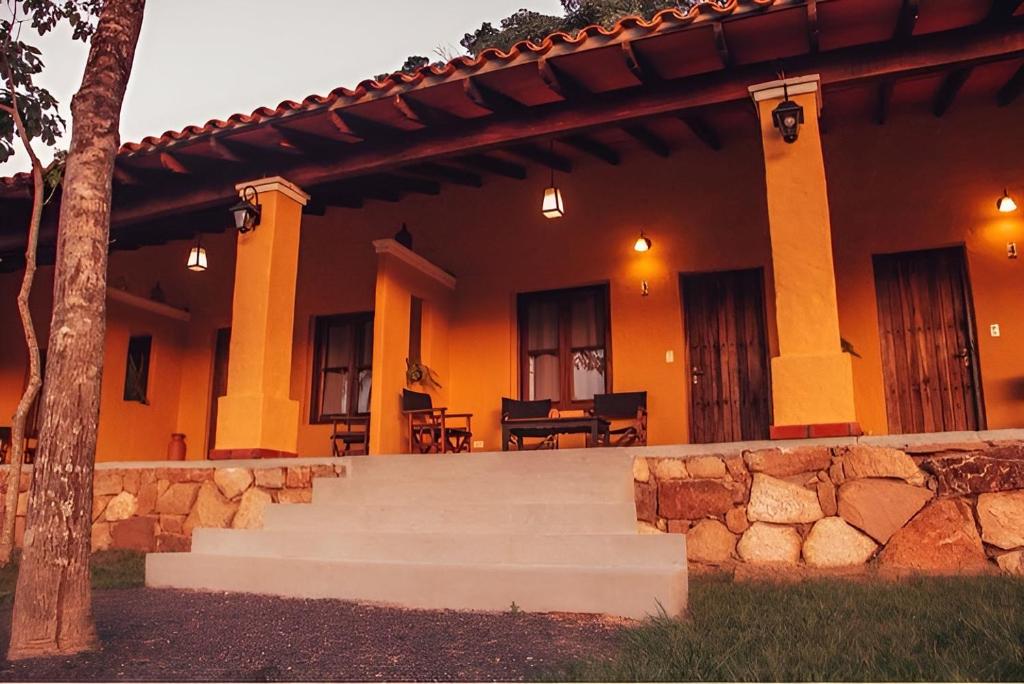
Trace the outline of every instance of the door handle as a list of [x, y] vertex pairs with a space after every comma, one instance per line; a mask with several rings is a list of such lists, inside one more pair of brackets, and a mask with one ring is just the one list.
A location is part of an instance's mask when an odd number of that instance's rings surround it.
[[691, 370], [692, 380], [693, 385], [699, 384], [700, 378], [702, 376], [705, 374], [703, 370], [695, 366], [693, 366]]
[[970, 367], [970, 359], [971, 353], [970, 349], [965, 347], [960, 349], [954, 356], [955, 357], [961, 359], [965, 367]]

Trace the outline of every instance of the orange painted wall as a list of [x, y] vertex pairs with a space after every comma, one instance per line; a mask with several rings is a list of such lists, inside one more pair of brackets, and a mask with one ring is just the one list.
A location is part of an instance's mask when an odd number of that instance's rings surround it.
[[[314, 316], [373, 310], [378, 268], [371, 240], [392, 236], [405, 221], [414, 235], [416, 251], [458, 277], [451, 308], [444, 403], [452, 410], [475, 412], [474, 431], [486, 450], [498, 448], [500, 397], [519, 395], [515, 297], [520, 292], [607, 282], [611, 293], [613, 390], [646, 389], [650, 394], [652, 444], [675, 443], [688, 440], [688, 384], [678, 273], [765, 267], [771, 353], [777, 353], [761, 144], [752, 115], [748, 131], [729, 130], [724, 151], [714, 153], [693, 141], [665, 161], [626, 145], [623, 163], [617, 167], [583, 159], [571, 175], [559, 175], [568, 215], [557, 222], [544, 219], [538, 209], [547, 174], [533, 166], [526, 182], [487, 177], [483, 190], [446, 186], [440, 197], [414, 196], [395, 204], [370, 202], [361, 210], [329, 210], [324, 217], [304, 216], [300, 249], [291, 380], [292, 398], [300, 401], [299, 454], [329, 454], [329, 426], [309, 424]], [[1004, 184], [1024, 195], [1024, 127], [1019, 126], [1024, 102], [1005, 109], [959, 102], [942, 120], [922, 111], [898, 111], [884, 127], [840, 118], [824, 137], [841, 333], [862, 357], [853, 359], [858, 420], [869, 433], [885, 433], [886, 425], [871, 254], [965, 244], [973, 287], [989, 428], [1018, 427], [1024, 424], [1024, 324], [1019, 303], [1024, 295], [1024, 260], [1009, 261], [1004, 253], [1008, 239], [1024, 245], [1024, 211], [1008, 216], [995, 213], [994, 202]], [[111, 255], [111, 283], [123, 279], [131, 291], [144, 296], [158, 279], [171, 304], [191, 309], [193, 323], [154, 334], [155, 354], [171, 360], [153, 366], [180, 372], [180, 380], [160, 384], [160, 407], [121, 407], [124, 358], [117, 337], [154, 325], [133, 310], [112, 313], [102, 416], [100, 460], [162, 458], [171, 429], [187, 433], [190, 459], [205, 456], [213, 342], [217, 327], [229, 326], [234, 262], [234, 234], [207, 238], [211, 270], [195, 275], [182, 267], [190, 244], [183, 242]], [[24, 357], [18, 333], [0, 337], [0, 416], [11, 414], [22, 386]], [[19, 275], [0, 276], [0, 325], [18, 332], [14, 299]], [[43, 274], [33, 302], [41, 323], [48, 319], [50, 282]], [[641, 228], [655, 243], [646, 255], [631, 250]], [[1001, 324], [1001, 338], [988, 336], [989, 323]], [[640, 297], [640, 280], [650, 282], [650, 297]], [[668, 349], [676, 362], [665, 363]]]

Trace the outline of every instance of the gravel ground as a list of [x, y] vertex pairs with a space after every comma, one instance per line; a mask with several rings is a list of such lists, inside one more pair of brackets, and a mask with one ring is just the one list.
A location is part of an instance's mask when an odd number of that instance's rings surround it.
[[[168, 590], [128, 589], [94, 592], [94, 612], [104, 650], [69, 658], [38, 659], [13, 663], [0, 660], [0, 681], [205, 681], [351, 680], [370, 681], [481, 681], [530, 679], [563, 662], [578, 657], [611, 654], [622, 621], [591, 615], [420, 611], [369, 606], [330, 600], [298, 600], [246, 595], [211, 594]], [[10, 603], [0, 616], [0, 646], [8, 644]]]

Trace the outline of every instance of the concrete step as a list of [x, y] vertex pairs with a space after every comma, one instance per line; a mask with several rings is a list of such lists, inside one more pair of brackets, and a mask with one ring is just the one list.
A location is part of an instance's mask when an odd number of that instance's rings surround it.
[[314, 500], [314, 504], [271, 504], [264, 512], [265, 529], [314, 528], [332, 533], [360, 532], [395, 533], [424, 533], [439, 532], [491, 534], [628, 534], [636, 532], [636, 515], [634, 502], [606, 503], [450, 503], [429, 506], [380, 504], [323, 504]]
[[346, 457], [344, 461], [353, 477], [364, 480], [417, 481], [427, 478], [439, 480], [480, 482], [485, 479], [520, 478], [546, 479], [555, 478], [621, 481], [631, 473], [633, 457], [621, 450], [611, 449], [576, 449], [556, 451], [498, 452], [412, 455], [408, 454]]
[[263, 557], [269, 556], [331, 560], [491, 564], [591, 565], [614, 567], [642, 565], [675, 564], [686, 557], [685, 536], [673, 534], [651, 535], [624, 534], [559, 535], [484, 534], [431, 533], [427, 534], [396, 533], [392, 534], [334, 533], [315, 528], [279, 530], [242, 530], [196, 529], [193, 534], [192, 551], [200, 554]]
[[603, 613], [639, 619], [663, 610], [672, 617], [685, 611], [687, 596], [687, 573], [684, 557], [674, 564], [624, 566], [566, 565], [496, 565], [327, 560], [303, 558], [216, 555], [196, 552], [147, 555], [146, 582], [149, 587], [241, 592], [314, 599], [330, 598], [398, 605], [411, 608], [498, 611], [509, 610], [513, 603], [525, 611]]
[[573, 476], [546, 476], [529, 471], [519, 475], [507, 475], [470, 478], [453, 478], [430, 474], [416, 478], [389, 478], [381, 476], [364, 477], [362, 473], [354, 477], [338, 478], [318, 478], [313, 481], [313, 501], [318, 504], [345, 504], [390, 502], [425, 506], [460, 502], [469, 503], [503, 502], [508, 503], [534, 503], [551, 502], [574, 503], [600, 503], [629, 502], [634, 500], [633, 485], [628, 477], [608, 478], [585, 474]]

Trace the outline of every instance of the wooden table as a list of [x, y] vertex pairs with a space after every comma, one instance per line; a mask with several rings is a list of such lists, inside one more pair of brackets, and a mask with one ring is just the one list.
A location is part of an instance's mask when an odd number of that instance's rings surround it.
[[602, 443], [607, 444], [609, 440], [610, 423], [606, 419], [593, 416], [581, 416], [579, 417], [555, 417], [516, 419], [506, 419], [502, 421], [502, 450], [508, 452], [512, 436], [527, 437], [543, 437], [560, 434], [588, 434], [587, 447], [593, 447]]

